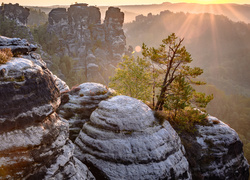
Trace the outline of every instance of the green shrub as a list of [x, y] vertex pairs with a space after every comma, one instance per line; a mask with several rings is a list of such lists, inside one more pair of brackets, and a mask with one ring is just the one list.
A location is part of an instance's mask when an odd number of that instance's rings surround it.
[[172, 111], [155, 111], [154, 114], [155, 118], [159, 121], [159, 124], [163, 124], [165, 120], [168, 120], [169, 122], [172, 126], [178, 133], [182, 133], [185, 132], [193, 134], [196, 132], [196, 128], [195, 125], [204, 125], [209, 126], [208, 120], [206, 119], [207, 115], [207, 114], [204, 113], [199, 111], [199, 110], [189, 108], [189, 109], [182, 110], [176, 114]]
[[0, 49], [0, 64], [4, 64], [8, 62], [13, 56], [12, 51], [11, 53], [11, 49], [7, 48], [3, 49]]

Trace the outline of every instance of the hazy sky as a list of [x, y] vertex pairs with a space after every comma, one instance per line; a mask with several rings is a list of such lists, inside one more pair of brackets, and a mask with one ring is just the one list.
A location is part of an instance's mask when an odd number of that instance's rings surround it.
[[250, 0], [165, 0], [167, 1], [161, 0], [136, 0], [138, 1], [132, 0], [87, 0], [83, 1], [69, 0], [42, 0], [33, 2], [35, 1], [33, 0], [3, 0], [0, 2], [9, 3], [18, 3], [21, 5], [30, 5], [34, 6], [39, 5], [39, 6], [56, 5], [68, 5], [76, 3], [74, 2], [83, 3], [87, 3], [91, 5], [95, 5], [99, 6], [104, 5], [119, 5], [138, 4], [159, 4], [163, 2], [170, 2], [175, 3], [180, 2], [195, 3], [210, 4], [214, 3], [212, 4], [218, 3], [216, 4], [225, 3], [229, 3], [246, 4], [250, 4]]

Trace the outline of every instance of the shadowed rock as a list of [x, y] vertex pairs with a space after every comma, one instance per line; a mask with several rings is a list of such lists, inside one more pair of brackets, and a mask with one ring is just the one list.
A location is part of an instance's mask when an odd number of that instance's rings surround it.
[[4, 16], [4, 17], [14, 21], [18, 23], [17, 24], [21, 25], [25, 25], [27, 24], [27, 20], [30, 13], [28, 8], [25, 8], [16, 3], [17, 4], [13, 4], [9, 3], [10, 4], [5, 4], [2, 6], [0, 6], [0, 15]]
[[67, 20], [68, 19], [68, 15], [66, 11], [66, 8], [55, 8], [57, 9], [52, 9], [50, 13], [49, 14], [49, 20], [48, 18], [49, 23], [53, 25], [54, 24], [58, 23], [63, 20]]
[[[5, 64], [0, 64], [0, 71], [4, 75], [0, 77], [0, 140], [1, 144], [0, 149], [0, 179], [95, 179], [85, 165], [73, 156], [74, 146], [72, 142], [68, 139], [69, 133], [68, 126], [68, 122], [60, 118], [55, 112], [59, 105], [61, 100], [59, 90], [55, 83], [55, 78], [51, 72], [46, 68], [40, 59], [35, 59], [36, 56], [24, 55], [34, 60], [32, 61], [21, 57], [17, 58], [13, 58]], [[16, 46], [22, 46], [17, 43]]]
[[190, 160], [196, 161], [195, 165], [193, 164], [190, 166], [193, 174], [197, 175], [198, 173], [200, 178], [209, 179], [227, 179], [244, 180], [248, 180], [249, 174], [249, 166], [247, 161], [244, 156], [243, 151], [243, 145], [239, 138], [238, 134], [226, 124], [214, 117], [210, 116], [209, 115], [208, 120], [211, 126], [197, 126], [198, 130], [197, 133], [199, 134], [193, 140], [189, 140], [188, 144], [196, 144], [195, 152], [195, 156], [187, 157]]

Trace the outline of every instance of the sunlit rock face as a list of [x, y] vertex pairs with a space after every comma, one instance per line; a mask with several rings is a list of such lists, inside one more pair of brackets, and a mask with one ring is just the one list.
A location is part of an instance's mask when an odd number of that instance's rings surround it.
[[63, 118], [68, 120], [70, 125], [70, 138], [74, 143], [74, 141], [79, 134], [79, 133], [82, 128], [83, 124], [87, 121], [89, 121], [91, 113], [96, 109], [99, 103], [103, 100], [105, 100], [114, 93], [114, 91], [101, 84], [95, 83], [84, 83], [80, 85], [67, 92], [63, 92], [62, 95], [62, 102], [57, 112]]
[[210, 116], [209, 115], [208, 120], [211, 126], [197, 126], [198, 129], [196, 138], [191, 141], [190, 143], [196, 144], [195, 153], [195, 157], [191, 157], [197, 162], [195, 166], [191, 167], [194, 174], [199, 174], [199, 177], [203, 179], [227, 179], [244, 180], [248, 180], [249, 174], [249, 166], [247, 161], [244, 156], [242, 147], [243, 145], [239, 138], [237, 133], [227, 125], [221, 121], [214, 117]]
[[60, 56], [67, 55], [71, 57], [77, 62], [73, 69], [77, 70], [84, 69], [86, 74], [87, 81], [99, 82], [108, 81], [108, 74], [106, 78], [105, 72], [106, 74], [111, 67], [115, 66], [120, 61], [122, 56], [125, 52], [126, 39], [122, 28], [124, 20], [124, 13], [118, 8], [109, 8], [106, 13], [104, 23], [101, 22], [101, 14], [99, 8], [82, 3], [78, 3], [70, 6], [68, 9], [62, 8], [53, 9], [49, 14], [49, 22], [48, 31], [57, 35], [58, 39], [60, 42], [57, 53]]
[[162, 125], [159, 124], [150, 108], [140, 101], [126, 96], [116, 96], [107, 100], [101, 101], [96, 110], [91, 114], [90, 121], [84, 124], [81, 132], [75, 142], [76, 146], [75, 153], [76, 157], [88, 165], [94, 176], [98, 179], [172, 179], [191, 179], [191, 175], [189, 171], [189, 165], [184, 155], [185, 151], [177, 134], [167, 121]]
[[[86, 166], [82, 164], [79, 160], [73, 157], [74, 145], [68, 138], [68, 122], [60, 118], [55, 112], [59, 105], [61, 100], [59, 90], [55, 83], [55, 79], [53, 75], [44, 65], [40, 59], [37, 59], [29, 54], [25, 53], [22, 57], [13, 58], [5, 64], [0, 64], [0, 140], [1, 144], [0, 149], [0, 179], [93, 179], [92, 175], [89, 171]], [[6, 38], [0, 36], [0, 45], [2, 40]], [[33, 59], [34, 61], [24, 58], [26, 57]], [[16, 44], [17, 47], [22, 44]], [[12, 48], [13, 43], [9, 48]]]

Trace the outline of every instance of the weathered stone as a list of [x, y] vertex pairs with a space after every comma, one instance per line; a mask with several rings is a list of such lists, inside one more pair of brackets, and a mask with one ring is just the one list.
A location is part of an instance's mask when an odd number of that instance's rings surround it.
[[92, 63], [97, 65], [99, 67], [107, 67], [112, 63], [115, 67], [125, 52], [126, 39], [122, 28], [124, 19], [124, 13], [120, 12], [120, 8], [109, 8], [106, 14], [105, 22], [101, 25], [101, 14], [99, 8], [79, 3], [70, 6], [69, 10], [63, 9], [53, 9], [49, 15], [49, 23], [48, 32], [56, 34], [60, 42], [58, 49], [58, 53], [62, 56], [66, 54], [72, 57], [77, 62], [73, 69], [76, 70], [80, 70], [84, 69], [87, 73], [86, 74], [87, 81], [102, 79], [108, 80], [106, 77], [88, 68], [88, 64]]
[[[106, 12], [105, 21], [104, 21], [106, 37], [106, 41], [108, 42], [108, 48], [112, 53], [112, 58], [114, 61], [118, 61], [121, 59], [121, 55], [125, 52], [126, 41], [126, 37], [125, 36], [122, 28], [124, 20], [124, 14], [122, 11], [121, 13], [119, 8], [109, 7], [109, 8]], [[118, 56], [116, 55], [119, 54]]]
[[91, 24], [95, 24], [100, 23], [101, 16], [99, 8], [92, 6], [88, 7], [87, 4], [73, 4], [75, 5], [71, 5], [69, 9], [68, 8], [69, 21], [72, 26], [75, 22], [77, 24], [81, 22], [85, 22], [82, 20], [86, 20], [86, 25]]
[[184, 155], [185, 151], [177, 134], [167, 121], [162, 125], [159, 124], [151, 109], [143, 103], [133, 98], [122, 96], [116, 96], [107, 100], [101, 101], [96, 110], [92, 114], [89, 121], [84, 124], [81, 132], [75, 142], [76, 146], [75, 155], [82, 161], [86, 163], [96, 178], [109, 179], [168, 179], [191, 179], [191, 175], [189, 171], [189, 165]]
[[191, 166], [193, 174], [199, 174], [204, 179], [227, 179], [244, 180], [248, 180], [249, 174], [249, 166], [247, 161], [244, 156], [243, 152], [242, 143], [239, 138], [237, 133], [227, 125], [221, 121], [214, 117], [210, 116], [209, 115], [208, 120], [211, 126], [197, 126], [198, 130], [198, 134], [195, 139], [191, 143], [196, 143], [195, 153], [195, 157], [196, 162], [196, 166]]
[[20, 25], [25, 25], [27, 24], [27, 20], [30, 13], [28, 8], [25, 8], [16, 3], [17, 4], [13, 4], [9, 3], [10, 4], [4, 4], [4, 6], [0, 6], [0, 15], [4, 16], [4, 17], [14, 21], [18, 23]]
[[78, 136], [83, 124], [87, 121], [89, 121], [90, 116], [92, 112], [96, 109], [100, 101], [107, 99], [114, 91], [110, 89], [109, 89], [103, 85], [95, 83], [84, 83], [76, 87], [74, 87], [71, 91], [63, 93], [62, 94], [62, 102], [59, 109], [58, 110], [58, 114], [62, 117], [68, 120], [70, 125], [70, 138], [73, 142], [77, 136]]
[[[34, 61], [20, 57], [16, 58], [12, 58], [9, 62], [0, 65], [0, 71], [4, 75], [0, 77], [0, 140], [1, 144], [0, 149], [0, 179], [80, 179], [95, 179], [85, 165], [73, 157], [74, 146], [68, 138], [69, 134], [69, 126], [68, 122], [59, 117], [55, 112], [59, 105], [61, 100], [59, 90], [55, 83], [55, 78], [51, 72], [44, 66], [41, 59], [36, 59], [37, 56], [32, 56], [25, 55]], [[8, 44], [11, 46], [22, 46], [22, 41], [14, 41], [18, 43]], [[0, 39], [6, 40], [6, 38], [0, 37]]]
[[49, 14], [49, 20], [48, 18], [49, 23], [53, 25], [54, 24], [59, 23], [61, 21], [66, 20], [68, 19], [68, 15], [66, 11], [66, 8], [55, 8], [57, 9], [52, 9], [50, 13]]
[[34, 51], [38, 48], [35, 45], [31, 44], [30, 45], [26, 39], [14, 38], [10, 38], [2, 36], [0, 36], [0, 49], [9, 48], [11, 49], [13, 54], [24, 55], [22, 54], [27, 54], [32, 51]]
[[105, 20], [105, 24], [110, 24], [110, 20], [111, 21], [112, 21], [111, 23], [114, 23], [115, 20], [117, 22], [122, 26], [124, 22], [124, 13], [119, 10], [121, 9], [114, 7], [109, 7], [107, 11], [106, 12]]

